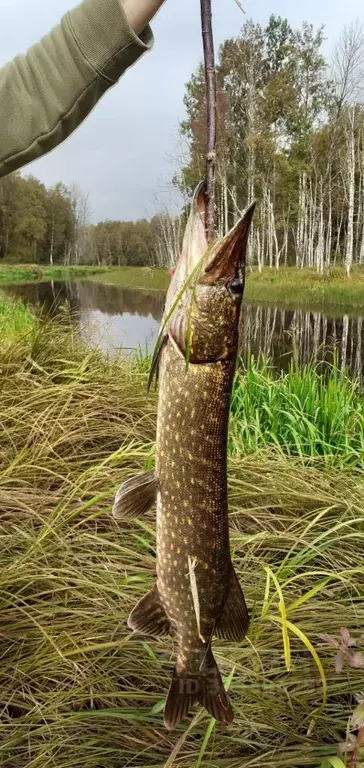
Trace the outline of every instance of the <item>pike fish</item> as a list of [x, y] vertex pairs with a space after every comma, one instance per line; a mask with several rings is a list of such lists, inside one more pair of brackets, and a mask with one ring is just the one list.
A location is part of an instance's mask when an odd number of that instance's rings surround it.
[[157, 369], [159, 394], [155, 469], [125, 482], [117, 493], [113, 513], [116, 519], [138, 517], [156, 501], [157, 507], [157, 578], [155, 586], [135, 607], [128, 620], [129, 628], [144, 635], [159, 636], [170, 633], [176, 638], [177, 660], [165, 707], [164, 720], [166, 728], [172, 729], [184, 719], [194, 703], [200, 703], [218, 722], [227, 723], [233, 721], [233, 712], [212, 651], [213, 636], [239, 642], [245, 637], [249, 624], [248, 609], [230, 556], [227, 487], [227, 448], [229, 409], [238, 351], [240, 318], [244, 286], [246, 249], [254, 208], [253, 204], [226, 237], [208, 246], [205, 231], [205, 187], [201, 183], [196, 190], [186, 230], [180, 259], [168, 290], [160, 343], [156, 350], [152, 373]]

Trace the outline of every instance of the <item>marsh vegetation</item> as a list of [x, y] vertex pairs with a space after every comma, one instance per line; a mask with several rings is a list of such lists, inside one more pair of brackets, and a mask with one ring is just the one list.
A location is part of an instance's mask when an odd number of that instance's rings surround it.
[[[140, 358], [106, 360], [100, 353], [85, 351], [66, 314], [47, 323], [29, 313], [26, 325], [8, 345], [4, 328], [1, 336], [0, 459], [1, 576], [0, 581], [2, 660], [0, 671], [1, 728], [0, 765], [26, 766], [56, 762], [59, 768], [206, 766], [233, 768], [240, 766], [319, 766], [346, 739], [348, 724], [362, 689], [362, 655], [364, 611], [363, 503], [361, 390], [337, 371], [322, 379], [313, 368], [289, 373], [273, 383], [268, 368], [251, 362], [244, 382], [237, 381], [231, 420], [229, 484], [233, 557], [253, 615], [249, 639], [240, 645], [216, 642], [216, 657], [230, 689], [236, 720], [231, 728], [216, 728], [207, 715], [197, 711], [188, 727], [169, 735], [163, 730], [161, 712], [171, 670], [169, 638], [156, 641], [131, 636], [124, 623], [131, 608], [153, 582], [155, 570], [155, 522], [153, 512], [140, 521], [116, 526], [110, 515], [114, 492], [123, 479], [151, 465], [155, 438], [156, 398], [145, 398], [148, 359]], [[342, 664], [335, 666], [335, 641], [343, 646]], [[358, 646], [348, 646], [340, 636], [343, 627]], [[256, 438], [249, 445], [247, 431]]]

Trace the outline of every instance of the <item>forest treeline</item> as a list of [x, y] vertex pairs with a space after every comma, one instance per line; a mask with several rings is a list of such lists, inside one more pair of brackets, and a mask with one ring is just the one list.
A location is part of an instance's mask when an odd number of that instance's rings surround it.
[[134, 222], [122, 221], [107, 221], [94, 225], [89, 225], [88, 203], [87, 198], [77, 186], [70, 189], [61, 183], [49, 188], [33, 177], [25, 178], [17, 173], [0, 180], [0, 260], [7, 263], [72, 264], [91, 264], [123, 266], [138, 266], [149, 265], [172, 266], [178, 253], [180, 222], [166, 214], [154, 216], [150, 222], [145, 219]]
[[[324, 29], [305, 23], [293, 30], [286, 19], [272, 15], [266, 27], [248, 20], [238, 37], [223, 42], [218, 55], [218, 139], [216, 193], [217, 206], [216, 221], [219, 236], [225, 234], [238, 218], [242, 209], [255, 198], [257, 206], [248, 257], [251, 265], [277, 267], [288, 264], [325, 270], [334, 264], [345, 263], [348, 273], [354, 263], [364, 264], [364, 28], [358, 23], [344, 29], [329, 63], [323, 54]], [[87, 201], [78, 188], [68, 189], [61, 183], [49, 189], [35, 179], [15, 174], [0, 181], [0, 261], [42, 263], [173, 266], [178, 255], [185, 210], [179, 220], [167, 213], [135, 222], [107, 221], [92, 226], [89, 222]], [[173, 181], [188, 199], [199, 180], [204, 176], [206, 123], [204, 73], [201, 65], [187, 83], [185, 98], [186, 117], [180, 128], [183, 160]]]

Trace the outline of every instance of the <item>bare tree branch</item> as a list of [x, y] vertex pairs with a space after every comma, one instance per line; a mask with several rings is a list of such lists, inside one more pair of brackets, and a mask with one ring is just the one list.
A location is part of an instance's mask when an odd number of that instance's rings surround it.
[[211, 0], [201, 0], [201, 9], [202, 31], [205, 65], [206, 87], [207, 115], [207, 139], [206, 162], [206, 197], [207, 201], [206, 230], [208, 242], [210, 242], [214, 239], [215, 197], [215, 178], [216, 156], [216, 95], [217, 95], [215, 62], [212, 23]]
[[344, 105], [362, 101], [364, 94], [364, 24], [357, 22], [345, 27], [336, 45], [334, 52], [332, 65], [338, 109], [339, 113]]

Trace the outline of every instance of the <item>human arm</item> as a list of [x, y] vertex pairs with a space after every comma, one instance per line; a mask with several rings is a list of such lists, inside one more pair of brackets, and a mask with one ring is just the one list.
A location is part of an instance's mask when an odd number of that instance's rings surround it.
[[138, 36], [146, 27], [158, 11], [165, 1], [166, 0], [121, 0], [126, 15], [130, 24]]
[[85, 118], [106, 91], [116, 83], [121, 76], [153, 43], [152, 33], [147, 24], [162, 4], [162, 0], [84, 0], [79, 6], [65, 15], [60, 24], [56, 27], [24, 56], [18, 56], [0, 70], [0, 178], [51, 150], [69, 136]]

